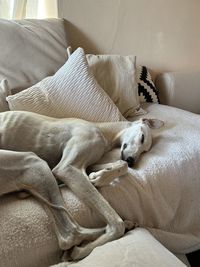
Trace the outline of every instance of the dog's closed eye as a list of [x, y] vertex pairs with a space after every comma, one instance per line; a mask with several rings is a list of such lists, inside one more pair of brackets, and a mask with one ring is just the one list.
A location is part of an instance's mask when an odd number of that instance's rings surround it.
[[142, 145], [144, 142], [144, 134], [142, 134], [141, 141]]
[[126, 149], [127, 145], [126, 142], [123, 146], [123, 150]]

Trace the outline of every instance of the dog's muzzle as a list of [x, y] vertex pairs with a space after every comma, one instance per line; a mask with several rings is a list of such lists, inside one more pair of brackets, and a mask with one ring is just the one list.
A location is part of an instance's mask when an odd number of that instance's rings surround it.
[[129, 157], [124, 161], [126, 161], [129, 167], [133, 167], [135, 162], [134, 158], [133, 157]]
[[128, 166], [129, 167], [133, 167], [135, 163], [135, 159], [132, 157], [128, 157], [126, 160], [124, 157], [123, 150], [121, 153], [121, 159], [127, 162]]

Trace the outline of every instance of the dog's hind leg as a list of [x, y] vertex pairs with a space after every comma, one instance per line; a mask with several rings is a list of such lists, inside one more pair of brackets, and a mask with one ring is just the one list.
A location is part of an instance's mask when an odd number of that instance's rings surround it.
[[102, 234], [103, 230], [99, 229], [86, 229], [79, 226], [70, 215], [65, 208], [65, 204], [62, 198], [55, 178], [46, 162], [41, 159], [35, 154], [31, 152], [17, 152], [5, 150], [0, 150], [0, 197], [1, 195], [22, 190], [26, 190], [32, 194], [46, 205], [53, 216], [57, 238], [61, 249], [65, 250], [70, 248], [75, 245], [77, 245], [83, 240], [91, 239], [91, 235], [95, 238]]
[[112, 163], [102, 164], [95, 165], [91, 167], [90, 168], [91, 173], [89, 174], [89, 178], [92, 184], [96, 187], [101, 187], [107, 185], [111, 182], [116, 178], [121, 176], [127, 173], [128, 169], [128, 167], [127, 162], [120, 160], [117, 161]]

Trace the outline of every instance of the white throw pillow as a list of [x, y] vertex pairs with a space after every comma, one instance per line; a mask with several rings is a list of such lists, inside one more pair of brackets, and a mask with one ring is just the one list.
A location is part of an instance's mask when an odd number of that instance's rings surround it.
[[17, 94], [6, 97], [11, 110], [25, 110], [53, 117], [61, 118], [66, 117], [72, 117], [81, 118], [90, 121], [117, 121], [124, 120], [124, 118], [118, 109], [110, 98], [98, 84], [89, 69], [83, 48], [78, 48], [69, 58], [67, 62], [52, 76], [46, 78], [35, 85]]
[[110, 97], [125, 117], [130, 117], [136, 115], [140, 109], [140, 103], [138, 93], [138, 86], [136, 77], [135, 56], [131, 55], [130, 56], [112, 55], [99, 55], [87, 54], [86, 57], [88, 61], [89, 66], [94, 74], [96, 80]]

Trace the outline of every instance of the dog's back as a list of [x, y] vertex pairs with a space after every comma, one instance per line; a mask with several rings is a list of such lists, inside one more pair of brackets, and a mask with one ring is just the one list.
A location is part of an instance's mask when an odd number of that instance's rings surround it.
[[[27, 112], [19, 111], [9, 111], [7, 112], [0, 113], [0, 147], [1, 149], [17, 151], [30, 151], [36, 153], [40, 157], [48, 162], [52, 166], [59, 160], [61, 151], [59, 149], [58, 138], [54, 137], [59, 134], [59, 127], [52, 127], [52, 123], [56, 122], [56, 120], [50, 118], [46, 119], [45, 117], [37, 114]], [[52, 158], [52, 152], [54, 152], [54, 156]]]
[[[28, 151], [33, 152], [48, 163], [52, 169], [59, 161], [62, 155], [63, 149], [71, 138], [76, 135], [87, 135], [87, 138], [92, 139], [99, 134], [99, 129], [91, 123], [78, 119], [71, 118], [58, 119], [45, 116], [30, 112], [22, 111], [10, 111], [6, 112], [0, 113], [0, 149], [10, 150], [15, 151]], [[91, 133], [91, 137], [89, 136]]]

